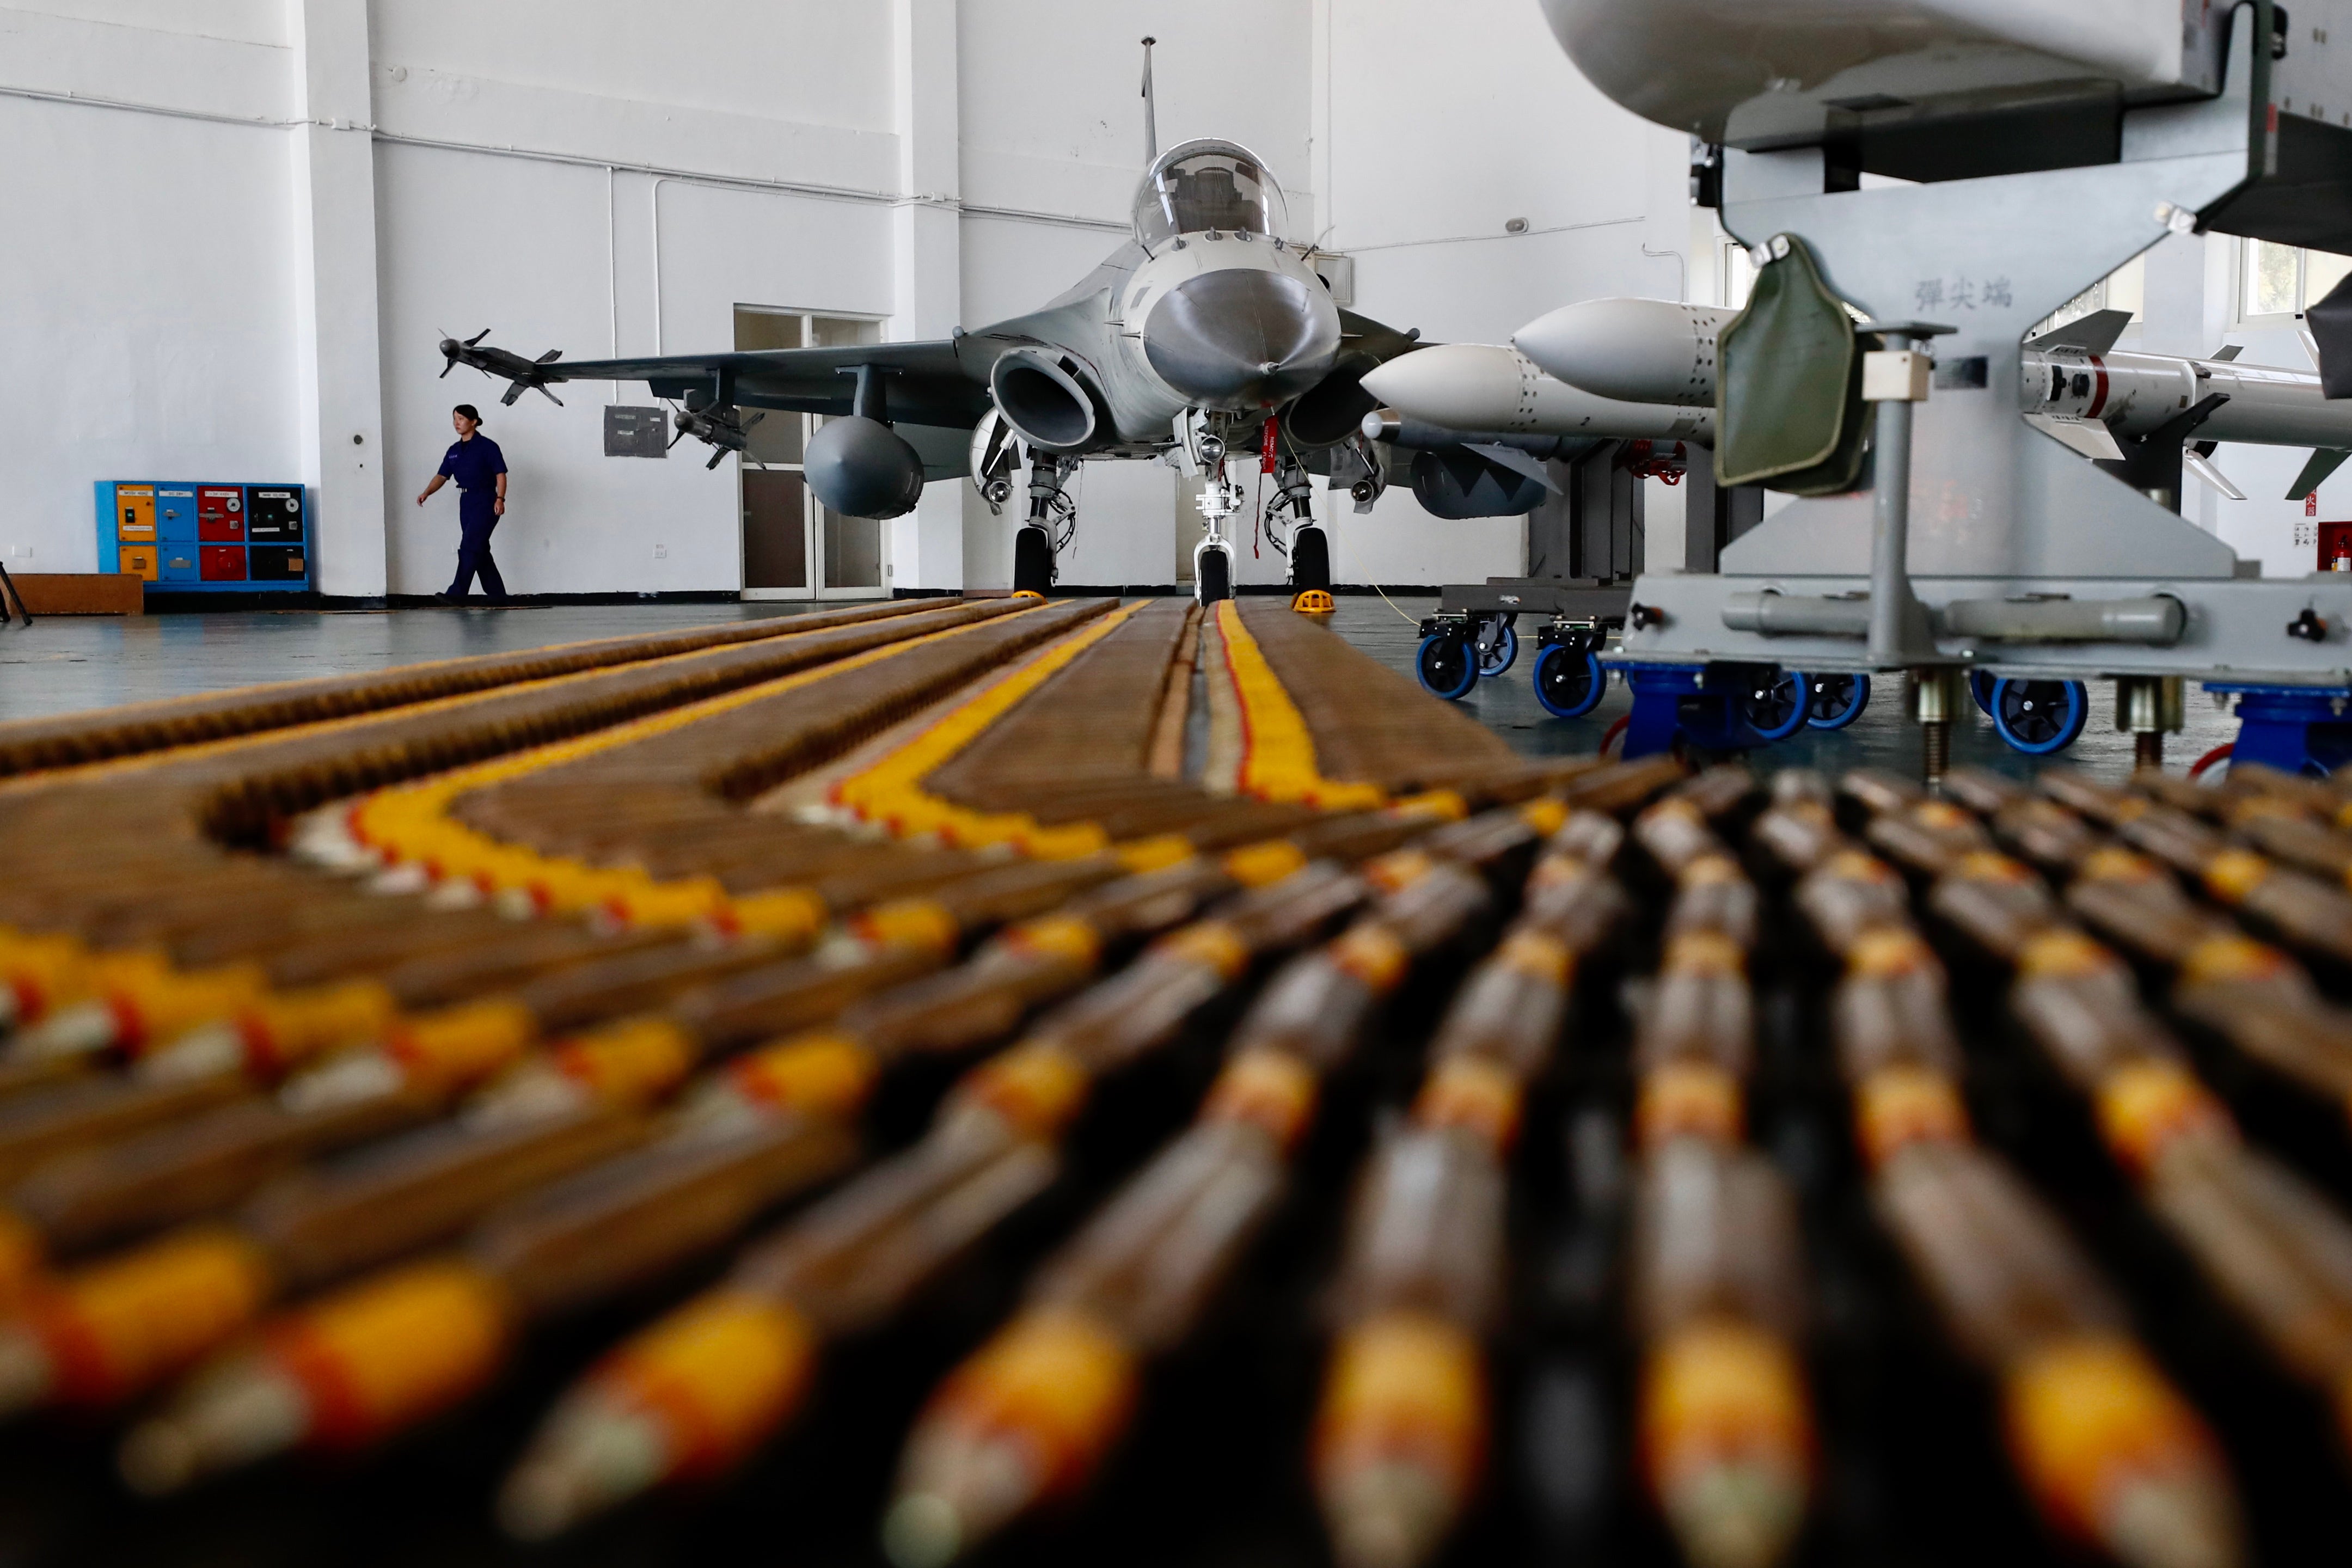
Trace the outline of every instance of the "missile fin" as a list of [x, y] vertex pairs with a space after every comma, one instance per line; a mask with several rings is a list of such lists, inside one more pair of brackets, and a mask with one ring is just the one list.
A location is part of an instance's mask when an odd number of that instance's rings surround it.
[[2086, 315], [2041, 336], [2028, 341], [2025, 347], [2045, 350], [2062, 347], [2081, 348], [2095, 355], [2111, 350], [2130, 321], [2130, 312], [2118, 310], [2102, 310]]
[[2314, 450], [2288, 490], [2285, 499], [2292, 500], [2304, 500], [2352, 456], [2352, 449], [2319, 447]]
[[2100, 421], [2068, 418], [2033, 413], [2026, 416], [2027, 423], [2082, 456], [2095, 461], [2119, 461], [2126, 456], [2107, 426]]
[[2183, 467], [2230, 499], [2237, 501], [2248, 499], [2206, 456], [2192, 450], [2183, 450]]
[[1553, 494], [1563, 493], [1550, 477], [1544, 464], [1530, 454], [1514, 447], [1494, 443], [1465, 443], [1465, 448], [1496, 465], [1538, 482]]

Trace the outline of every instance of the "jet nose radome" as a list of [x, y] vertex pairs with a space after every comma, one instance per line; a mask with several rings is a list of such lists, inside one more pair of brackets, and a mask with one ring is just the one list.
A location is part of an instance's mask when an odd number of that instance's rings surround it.
[[1325, 293], [1281, 272], [1234, 268], [1205, 272], [1176, 283], [1151, 306], [1143, 327], [1144, 352], [1154, 372], [1176, 391], [1203, 405], [1241, 407], [1276, 405], [1315, 386], [1334, 366], [1339, 337], [1338, 311]]

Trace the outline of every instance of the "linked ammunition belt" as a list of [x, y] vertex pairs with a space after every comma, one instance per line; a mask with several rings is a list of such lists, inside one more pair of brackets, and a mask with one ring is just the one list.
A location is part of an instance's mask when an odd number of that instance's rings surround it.
[[[1517, 761], [1278, 605], [947, 605], [492, 674], [340, 716], [199, 734], [0, 785], [0, 819], [36, 833], [0, 928], [0, 1402], [121, 1423], [121, 1476], [159, 1494], [286, 1452], [347, 1455], [342, 1470], [253, 1485], [335, 1489], [394, 1439], [509, 1460], [493, 1500], [426, 1465], [415, 1510], [436, 1531], [559, 1535], [660, 1488], [736, 1482], [724, 1505], [671, 1516], [700, 1552], [747, 1517], [791, 1538], [873, 1540], [899, 1565], [1066, 1548], [1116, 1561], [1148, 1521], [1157, 1552], [1209, 1561], [1318, 1531], [1343, 1564], [1675, 1553], [1691, 1562], [1951, 1560], [2223, 1565], [2326, 1521], [2352, 1417], [2352, 1040], [2341, 799], [2328, 787], [2249, 774], [2224, 792], [1955, 775], [1941, 800], [1890, 777]], [[128, 802], [180, 828], [145, 845], [112, 815]]]

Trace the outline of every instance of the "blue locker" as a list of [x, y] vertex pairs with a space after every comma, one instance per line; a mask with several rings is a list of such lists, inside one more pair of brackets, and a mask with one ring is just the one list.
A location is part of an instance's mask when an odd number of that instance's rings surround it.
[[155, 490], [156, 538], [162, 542], [195, 542], [198, 536], [197, 496], [194, 485], [159, 484]]

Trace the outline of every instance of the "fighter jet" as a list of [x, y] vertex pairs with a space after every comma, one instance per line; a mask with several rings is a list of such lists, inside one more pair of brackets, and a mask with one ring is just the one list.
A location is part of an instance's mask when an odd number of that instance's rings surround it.
[[1070, 480], [1086, 459], [1160, 460], [1207, 481], [1193, 581], [1204, 602], [1231, 593], [1231, 556], [1223, 524], [1246, 500], [1231, 470], [1254, 457], [1275, 481], [1269, 521], [1288, 510], [1292, 586], [1300, 591], [1329, 589], [1328, 542], [1311, 515], [1309, 471], [1326, 475], [1367, 510], [1385, 483], [1385, 465], [1358, 427], [1376, 404], [1358, 384], [1366, 372], [1417, 346], [1415, 337], [1339, 308], [1309, 250], [1288, 240], [1285, 197], [1264, 160], [1233, 142], [1195, 139], [1157, 153], [1146, 39], [1147, 168], [1133, 202], [1131, 237], [1076, 285], [1032, 313], [930, 342], [601, 360], [529, 359], [475, 339], [441, 341], [446, 371], [461, 363], [509, 382], [504, 402], [563, 381], [638, 380], [681, 405], [677, 428], [713, 447], [713, 464], [743, 448], [751, 408], [833, 415], [805, 447], [806, 483], [824, 503], [843, 515], [887, 519], [913, 509], [928, 481], [966, 475], [1000, 516], [1025, 458], [1027, 513], [1015, 539], [1014, 590], [1043, 595], [1077, 522]]

